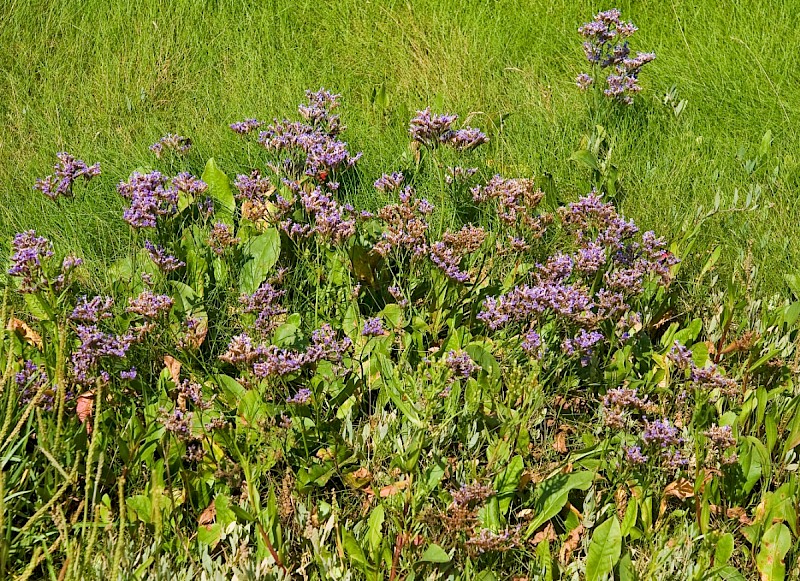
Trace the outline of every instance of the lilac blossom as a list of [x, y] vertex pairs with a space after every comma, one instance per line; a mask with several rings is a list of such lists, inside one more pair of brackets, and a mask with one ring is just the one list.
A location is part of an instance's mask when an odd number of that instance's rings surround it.
[[34, 188], [38, 190], [51, 199], [55, 200], [61, 197], [68, 197], [72, 195], [72, 189], [75, 182], [82, 178], [87, 182], [101, 174], [100, 164], [96, 163], [90, 166], [66, 152], [60, 152], [56, 154], [58, 161], [54, 167], [54, 174], [37, 180]]

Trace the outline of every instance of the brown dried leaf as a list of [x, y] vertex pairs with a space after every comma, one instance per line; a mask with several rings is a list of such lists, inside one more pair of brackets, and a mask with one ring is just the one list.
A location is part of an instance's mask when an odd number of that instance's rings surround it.
[[689, 480], [685, 478], [680, 478], [667, 485], [664, 491], [664, 496], [673, 496], [681, 500], [685, 500], [694, 496], [694, 484]]
[[379, 494], [381, 498], [385, 498], [396, 494], [407, 488], [409, 484], [409, 480], [401, 480], [393, 484], [385, 486], [381, 488]]
[[201, 514], [198, 519], [198, 525], [204, 525], [208, 530], [212, 529], [210, 525], [214, 523], [216, 519], [216, 508], [213, 500], [209, 505]]
[[180, 383], [180, 378], [181, 362], [169, 355], [164, 355], [164, 362], [165, 366], [169, 372], [172, 380], [176, 385]]
[[549, 541], [553, 541], [557, 540], [557, 536], [554, 529], [553, 524], [548, 522], [547, 526], [543, 529], [535, 534], [531, 541], [532, 545], [537, 545], [545, 540]]
[[76, 404], [76, 415], [81, 423], [85, 424], [87, 433], [88, 434], [92, 434], [92, 425], [90, 421], [93, 412], [94, 400], [94, 391], [88, 391], [78, 396]]
[[581, 543], [581, 538], [586, 529], [580, 523], [576, 528], [572, 530], [559, 551], [559, 560], [565, 565], [571, 561], [572, 555]]
[[8, 323], [7, 329], [20, 335], [23, 340], [29, 344], [33, 345], [42, 350], [43, 346], [41, 336], [23, 321], [12, 316]]
[[554, 440], [553, 447], [555, 451], [561, 454], [567, 454], [568, 450], [566, 443], [566, 439], [567, 433], [564, 431], [559, 431], [556, 435]]

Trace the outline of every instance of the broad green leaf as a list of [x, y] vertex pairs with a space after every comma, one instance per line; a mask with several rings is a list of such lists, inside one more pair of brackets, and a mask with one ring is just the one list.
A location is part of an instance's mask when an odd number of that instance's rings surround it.
[[518, 455], [513, 458], [504, 471], [496, 478], [495, 483], [496, 497], [499, 502], [499, 511], [501, 515], [505, 515], [516, 492], [524, 469], [524, 463], [522, 457]]
[[207, 162], [201, 178], [208, 186], [208, 195], [214, 200], [215, 219], [223, 222], [231, 226], [234, 226], [235, 200], [228, 177], [217, 165], [214, 159], [210, 158]]
[[280, 234], [276, 228], [271, 228], [264, 233], [251, 239], [247, 245], [245, 254], [249, 257], [242, 268], [239, 281], [241, 293], [253, 294], [264, 281], [267, 275], [277, 262], [280, 255]]
[[24, 298], [28, 312], [36, 318], [40, 320], [52, 320], [52, 309], [44, 299], [38, 294], [24, 293]]
[[539, 528], [561, 511], [567, 502], [570, 491], [577, 489], [586, 490], [590, 487], [594, 477], [593, 472], [583, 471], [567, 475], [559, 474], [550, 478], [539, 484], [537, 491], [539, 495], [535, 504], [535, 515], [526, 532], [526, 538], [531, 536]]
[[421, 557], [419, 562], [442, 563], [446, 563], [450, 561], [450, 557], [446, 551], [440, 546], [432, 543], [425, 551]]
[[612, 517], [601, 524], [595, 529], [588, 549], [586, 561], [586, 581], [599, 581], [612, 571], [621, 554], [621, 536], [620, 525], [616, 517]]
[[734, 536], [730, 533], [725, 533], [719, 537], [715, 545], [714, 560], [715, 565], [720, 566], [726, 564], [732, 555], [734, 550]]
[[792, 544], [791, 533], [784, 523], [776, 523], [766, 530], [761, 540], [759, 551], [756, 558], [757, 567], [761, 575], [762, 581], [782, 581], [785, 577], [786, 569], [784, 560], [786, 555], [791, 548]]
[[571, 155], [570, 160], [577, 162], [595, 171], [600, 171], [600, 167], [596, 155], [587, 150], [577, 150]]
[[630, 552], [626, 551], [619, 562], [618, 571], [618, 575], [619, 581], [636, 581], [637, 577], [634, 565], [632, 561]]

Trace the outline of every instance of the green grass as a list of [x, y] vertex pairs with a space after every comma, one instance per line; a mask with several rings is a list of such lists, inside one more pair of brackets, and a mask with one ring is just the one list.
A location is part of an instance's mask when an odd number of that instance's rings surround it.
[[[242, 143], [225, 125], [245, 117], [292, 116], [304, 89], [322, 86], [342, 93], [351, 148], [370, 152], [360, 166], [365, 183], [396, 166], [405, 148], [407, 120], [414, 110], [435, 102], [485, 128], [485, 114], [510, 113], [492, 151], [498, 171], [510, 176], [551, 173], [564, 198], [572, 198], [588, 188], [587, 172], [567, 160], [592, 127], [586, 103], [572, 81], [584, 64], [577, 27], [608, 4], [534, 0], [401, 2], [397, 1], [281, 2], [181, 1], [165, 9], [155, 0], [127, 3], [61, 1], [52, 3], [11, 1], [0, 35], [0, 235], [4, 249], [12, 232], [32, 226], [64, 248], [73, 247], [91, 260], [111, 260], [131, 241], [114, 186], [137, 167], [154, 163], [147, 146], [170, 130], [194, 139], [193, 167], [212, 154], [229, 174], [243, 169], [242, 159], [257, 160], [255, 149], [243, 157]], [[613, 155], [627, 192], [622, 209], [644, 226], [670, 236], [694, 208], [711, 205], [717, 193], [729, 202], [734, 191], [762, 187], [761, 208], [755, 212], [728, 215], [707, 232], [707, 247], [729, 242], [732, 262], [750, 248], [768, 290], [781, 290], [783, 272], [800, 257], [800, 242], [791, 233], [800, 213], [795, 197], [800, 181], [797, 128], [800, 124], [800, 33], [796, 2], [733, 1], [722, 8], [718, 2], [673, 0], [666, 2], [619, 2], [624, 17], [638, 24], [633, 50], [654, 50], [659, 58], [641, 74], [644, 91], [633, 108], [603, 123], [616, 142]], [[82, 200], [58, 208], [31, 189], [34, 180], [50, 172], [55, 152], [65, 149], [104, 168]], [[744, 167], [768, 129], [774, 134], [773, 148], [753, 173]], [[688, 106], [678, 118], [661, 100], [673, 84]], [[385, 111], [371, 107], [370, 94], [383, 84], [389, 101]]]

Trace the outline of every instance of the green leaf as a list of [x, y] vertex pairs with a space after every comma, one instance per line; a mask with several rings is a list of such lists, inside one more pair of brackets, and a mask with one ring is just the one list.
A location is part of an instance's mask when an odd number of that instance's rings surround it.
[[576, 489], [585, 490], [590, 487], [594, 477], [593, 472], [583, 471], [567, 475], [559, 474], [548, 479], [541, 483], [538, 488], [539, 497], [535, 503], [535, 517], [531, 522], [526, 533], [526, 538], [530, 536], [544, 524], [560, 512], [567, 502], [570, 491]]
[[718, 538], [715, 548], [714, 557], [714, 563], [719, 566], [726, 564], [732, 555], [734, 550], [734, 536], [730, 533], [725, 533]]
[[450, 561], [450, 557], [446, 551], [440, 546], [432, 543], [425, 551], [421, 557], [419, 562], [442, 563], [446, 563]]
[[587, 150], [577, 150], [571, 155], [570, 160], [577, 162], [595, 171], [600, 171], [600, 167], [596, 155]]
[[524, 463], [522, 457], [518, 455], [513, 458], [504, 471], [496, 478], [495, 485], [497, 492], [496, 496], [499, 502], [499, 511], [501, 515], [505, 515], [516, 492], [524, 469]]
[[52, 310], [46, 301], [38, 294], [24, 293], [24, 298], [28, 312], [36, 318], [40, 320], [52, 320], [51, 316]]
[[215, 218], [231, 226], [234, 226], [235, 199], [227, 176], [217, 165], [214, 159], [210, 158], [207, 162], [201, 178], [208, 186], [208, 195], [214, 200]]
[[242, 268], [240, 276], [240, 292], [247, 294], [251, 294], [255, 292], [265, 279], [267, 275], [277, 262], [280, 255], [280, 234], [276, 228], [271, 228], [266, 232], [250, 240], [247, 246], [246, 253], [249, 258]]
[[593, 581], [600, 580], [606, 575], [612, 571], [621, 554], [621, 536], [620, 525], [616, 517], [612, 517], [601, 524], [594, 531], [588, 550], [586, 561], [586, 581]]
[[757, 568], [761, 574], [762, 581], [779, 581], [784, 579], [786, 570], [784, 559], [792, 545], [791, 533], [784, 523], [776, 523], [769, 528], [764, 534], [761, 540], [760, 549], [756, 559]]
[[382, 528], [385, 518], [383, 506], [379, 505], [371, 512], [368, 522], [367, 539], [370, 554], [374, 556], [380, 547], [383, 537]]

